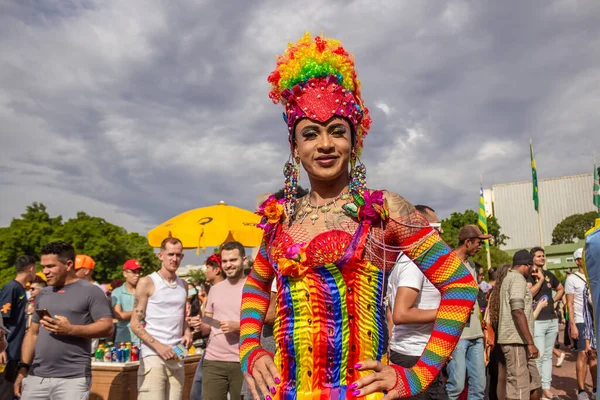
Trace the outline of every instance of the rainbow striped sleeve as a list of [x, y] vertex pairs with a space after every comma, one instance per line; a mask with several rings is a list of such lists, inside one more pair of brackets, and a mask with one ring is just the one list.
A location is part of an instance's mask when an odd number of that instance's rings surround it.
[[254, 361], [261, 356], [269, 353], [260, 346], [260, 339], [264, 318], [269, 305], [271, 284], [275, 274], [271, 265], [268, 259], [265, 241], [263, 241], [243, 290], [241, 309], [240, 334], [240, 340], [239, 349], [242, 371], [251, 375], [251, 372]]
[[462, 264], [455, 252], [450, 249], [442, 240], [436, 231], [431, 228], [424, 228], [402, 241], [401, 245], [407, 255], [421, 270], [424, 274], [441, 293], [441, 300], [431, 336], [418, 362], [413, 367], [408, 369], [394, 365], [399, 379], [402, 383], [399, 388], [405, 393], [400, 393], [401, 397], [415, 396], [425, 390], [444, 366], [460, 338], [464, 325], [470, 316], [478, 292], [478, 288], [473, 277], [466, 267]]

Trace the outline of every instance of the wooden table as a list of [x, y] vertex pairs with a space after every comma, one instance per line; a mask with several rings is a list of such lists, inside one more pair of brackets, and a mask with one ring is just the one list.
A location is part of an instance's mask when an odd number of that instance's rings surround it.
[[[112, 363], [92, 362], [92, 383], [90, 395], [90, 400], [137, 400], [137, 373], [139, 362], [117, 363]], [[185, 379], [183, 395], [183, 400], [188, 400], [197, 366], [202, 356], [200, 355], [190, 355], [184, 361]]]

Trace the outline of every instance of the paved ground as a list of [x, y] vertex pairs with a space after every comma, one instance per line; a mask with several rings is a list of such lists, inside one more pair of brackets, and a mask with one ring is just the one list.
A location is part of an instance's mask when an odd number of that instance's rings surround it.
[[[566, 358], [561, 368], [553, 367], [553, 378], [552, 385], [554, 394], [564, 399], [577, 399], [576, 366], [576, 352], [565, 348], [562, 345], [560, 350], [566, 352]], [[586, 387], [591, 398], [592, 381], [589, 372], [586, 378]], [[561, 325], [559, 336], [562, 343], [563, 333], [563, 328]], [[556, 356], [553, 360], [553, 366], [556, 362]]]
[[[576, 357], [576, 352], [562, 348], [561, 350], [566, 352], [566, 357], [562, 367], [560, 368], [553, 368], [553, 376], [552, 387], [554, 388], [553, 392], [558, 396], [564, 399], [576, 399], [577, 388], [576, 375], [576, 367], [575, 363]], [[591, 395], [592, 382], [589, 372], [586, 381], [586, 387]], [[556, 358], [555, 357], [552, 364], [556, 364]]]

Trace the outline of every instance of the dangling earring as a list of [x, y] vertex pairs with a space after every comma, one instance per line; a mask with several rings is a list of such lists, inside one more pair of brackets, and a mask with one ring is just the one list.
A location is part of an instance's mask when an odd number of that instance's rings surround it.
[[296, 157], [295, 163], [291, 161], [291, 154], [290, 159], [285, 163], [283, 171], [284, 176], [285, 180], [284, 191], [284, 196], [286, 204], [286, 212], [290, 222], [291, 223], [295, 210], [296, 198], [298, 187], [299, 175], [299, 157]]
[[349, 189], [352, 194], [362, 194], [366, 187], [366, 168], [357, 155], [354, 149], [351, 156], [351, 163], [350, 178]]

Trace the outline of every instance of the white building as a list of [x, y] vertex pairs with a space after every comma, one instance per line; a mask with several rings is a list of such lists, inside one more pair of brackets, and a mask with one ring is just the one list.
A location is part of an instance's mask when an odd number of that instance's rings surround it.
[[570, 215], [584, 213], [596, 210], [593, 201], [593, 174], [587, 174], [538, 180], [539, 205], [541, 221], [543, 243], [540, 243], [540, 233], [538, 215], [534, 208], [532, 181], [493, 185], [491, 189], [484, 190], [484, 197], [487, 215], [495, 215], [502, 229], [502, 233], [510, 237], [502, 248], [509, 249], [529, 248], [542, 245], [546, 246], [552, 244], [552, 232], [558, 223]]

